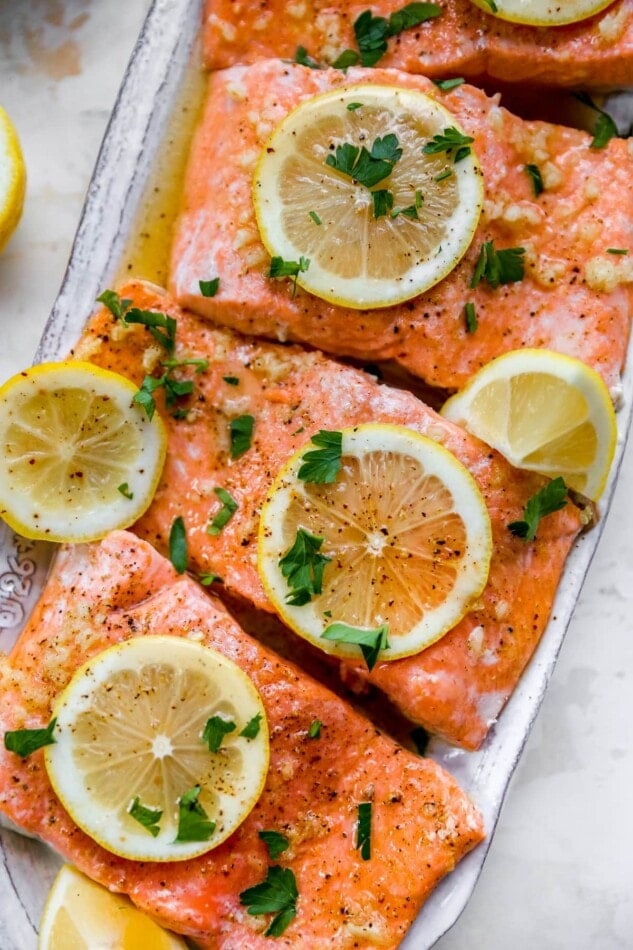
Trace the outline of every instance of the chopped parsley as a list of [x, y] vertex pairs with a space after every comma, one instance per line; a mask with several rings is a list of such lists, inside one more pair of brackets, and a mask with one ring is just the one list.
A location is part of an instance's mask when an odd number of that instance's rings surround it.
[[495, 0], [484, 0], [484, 1], [490, 9], [492, 13], [496, 13], [498, 12], [498, 8], [496, 3]]
[[276, 937], [281, 935], [296, 916], [296, 905], [298, 894], [295, 876], [291, 869], [273, 865], [267, 869], [267, 876], [263, 882], [241, 892], [239, 896], [241, 904], [247, 908], [250, 915], [257, 916], [271, 913], [275, 915], [263, 935]]
[[253, 416], [249, 414], [244, 414], [232, 420], [229, 425], [230, 437], [230, 454], [232, 459], [236, 459], [240, 457], [250, 449], [252, 442], [252, 438], [255, 420]]
[[335, 481], [341, 467], [342, 445], [342, 432], [336, 431], [321, 430], [312, 437], [311, 441], [317, 448], [304, 453], [302, 464], [297, 473], [299, 479], [308, 482], [320, 484], [329, 484]]
[[322, 722], [318, 719], [314, 719], [310, 725], [308, 732], [308, 737], [311, 739], [319, 739], [321, 735]]
[[371, 858], [371, 832], [372, 802], [363, 802], [358, 805], [357, 829], [356, 842], [356, 848], [360, 851], [361, 859], [368, 860]]
[[542, 518], [565, 507], [566, 503], [568, 490], [563, 478], [559, 476], [551, 481], [530, 498], [524, 508], [524, 520], [516, 521], [509, 524], [508, 528], [512, 534], [527, 541], [534, 540], [539, 523]]
[[122, 320], [133, 301], [130, 299], [121, 299], [118, 293], [110, 289], [106, 289], [103, 293], [96, 298], [97, 301], [103, 303], [115, 318]]
[[290, 277], [294, 277], [293, 288], [293, 297], [296, 292], [297, 282], [297, 278], [299, 274], [307, 271], [311, 260], [303, 256], [300, 257], [299, 261], [287, 261], [279, 256], [273, 256], [271, 260], [268, 276], [272, 278]]
[[433, 178], [436, 182], [440, 182], [452, 176], [452, 169], [447, 168]]
[[175, 841], [179, 842], [208, 841], [215, 829], [216, 823], [208, 818], [208, 816], [198, 801], [201, 787], [196, 785], [180, 797], [178, 804], [178, 831]]
[[210, 586], [214, 583], [223, 583], [223, 578], [219, 575], [211, 572], [200, 574], [198, 578], [200, 584], [204, 586]]
[[354, 627], [342, 622], [336, 622], [329, 625], [322, 634], [323, 638], [334, 642], [355, 644], [359, 646], [366, 664], [369, 671], [373, 669], [379, 657], [380, 651], [388, 648], [388, 625], [384, 624], [374, 629]]
[[[194, 386], [192, 381], [188, 379], [180, 379], [172, 375], [174, 370], [183, 366], [194, 365], [196, 374], [203, 372], [208, 367], [208, 360], [193, 358], [193, 359], [179, 360], [172, 359], [161, 362], [166, 371], [160, 376], [146, 376], [143, 381], [139, 390], [133, 397], [133, 402], [143, 407], [150, 420], [153, 416], [156, 408], [154, 394], [158, 389], [163, 388], [165, 392], [165, 400], [167, 407], [172, 407], [180, 397], [190, 395], [193, 391]], [[176, 418], [181, 418], [187, 414], [187, 410], [179, 411], [173, 414]]]
[[258, 713], [252, 717], [239, 734], [242, 737], [250, 739], [255, 738], [259, 732], [261, 727], [262, 713]]
[[373, 213], [374, 219], [377, 219], [388, 214], [393, 207], [394, 199], [393, 195], [388, 189], [380, 189], [371, 192], [373, 205]]
[[314, 211], [312, 210], [308, 212], [311, 219], [312, 219], [315, 224], [320, 226], [322, 223], [322, 221], [318, 214]]
[[464, 312], [466, 328], [466, 333], [471, 333], [475, 332], [478, 326], [478, 322], [474, 303], [470, 301], [465, 304]]
[[284, 577], [287, 581], [290, 591], [286, 598], [286, 603], [293, 606], [302, 606], [309, 602], [313, 596], [321, 593], [324, 568], [332, 559], [319, 553], [324, 537], [314, 535], [302, 528], [298, 528], [294, 541], [292, 545], [279, 561], [279, 566]]
[[213, 297], [217, 294], [219, 287], [220, 279], [219, 276], [209, 280], [199, 280], [199, 289], [203, 297]]
[[355, 111], [360, 108], [364, 105], [360, 102], [351, 102], [353, 103], [349, 103], [346, 107], [348, 111]]
[[22, 758], [25, 758], [42, 747], [55, 743], [56, 741], [53, 735], [57, 719], [54, 717], [45, 728], [25, 729], [14, 730], [5, 732], [4, 739], [4, 743], [5, 749], [16, 754]]
[[446, 127], [442, 133], [435, 134], [432, 138], [422, 149], [423, 153], [429, 155], [446, 153], [448, 157], [452, 157], [455, 164], [467, 157], [471, 152], [470, 144], [474, 142], [474, 138], [464, 134], [455, 127]]
[[497, 251], [494, 247], [493, 241], [486, 241], [482, 246], [480, 253], [470, 285], [473, 289], [477, 287], [481, 280], [485, 279], [491, 288], [495, 289], [500, 285], [520, 281], [524, 276], [524, 261], [525, 249], [521, 247], [508, 248]]
[[358, 183], [370, 189], [390, 175], [396, 162], [401, 158], [402, 152], [396, 134], [390, 133], [382, 138], [376, 138], [370, 150], [363, 146], [359, 148], [349, 143], [336, 146], [335, 154], [328, 154], [325, 163], [340, 173], [348, 176]]
[[607, 248], [605, 252], [614, 255], [628, 255], [628, 249], [618, 248]]
[[611, 115], [598, 107], [587, 93], [583, 92], [574, 93], [574, 97], [583, 104], [596, 113], [596, 117], [593, 129], [593, 138], [589, 146], [594, 149], [601, 149], [605, 147], [612, 138], [619, 136], [619, 132], [616, 124]]
[[531, 179], [535, 197], [539, 197], [544, 190], [544, 186], [541, 172], [539, 168], [536, 164], [527, 164], [523, 167], [525, 171]]
[[129, 815], [145, 828], [153, 837], [157, 837], [160, 831], [159, 824], [163, 811], [142, 805], [140, 801], [140, 797], [136, 796], [128, 809]]
[[306, 48], [301, 45], [297, 47], [294, 59], [294, 62], [300, 65], [313, 69], [321, 69], [320, 64], [308, 54]]
[[332, 64], [332, 68], [343, 70], [347, 70], [348, 68], [357, 64], [359, 60], [359, 55], [355, 50], [347, 49], [340, 54]]
[[275, 861], [279, 855], [288, 849], [290, 843], [286, 836], [273, 830], [259, 830], [258, 837], [266, 844], [270, 860]]
[[223, 376], [222, 378], [224, 382], [225, 382], [229, 385], [234, 386], [238, 386], [240, 381], [238, 377], [232, 376]]
[[133, 492], [129, 488], [128, 482], [124, 482], [119, 485], [117, 489], [125, 498], [129, 500], [133, 499]]
[[450, 78], [442, 80], [434, 80], [434, 84], [442, 91], [449, 91], [465, 83], [465, 79], [461, 77], [454, 78]]
[[406, 5], [401, 9], [392, 13], [388, 19], [379, 16], [375, 17], [369, 9], [360, 14], [354, 23], [354, 32], [360, 56], [360, 61], [363, 66], [373, 67], [388, 50], [387, 40], [403, 31], [414, 27], [428, 20], [439, 16], [443, 12], [437, 4], [425, 2], [414, 2]]
[[207, 744], [210, 752], [217, 753], [220, 749], [224, 737], [235, 730], [236, 726], [235, 722], [226, 719], [221, 716], [214, 715], [207, 720], [202, 735], [202, 741]]
[[164, 313], [130, 308], [124, 315], [124, 323], [129, 324], [138, 324], [146, 327], [150, 333], [167, 351], [170, 355], [174, 353], [177, 324], [176, 319]]
[[178, 515], [174, 520], [171, 526], [169, 537], [169, 558], [174, 568], [179, 575], [186, 571], [188, 560], [186, 532], [183, 517]]
[[402, 208], [398, 208], [394, 209], [391, 213], [391, 217], [395, 218], [402, 215], [413, 220], [419, 220], [418, 209], [415, 204]]
[[230, 521], [234, 514], [238, 509], [237, 503], [227, 490], [221, 487], [215, 487], [214, 492], [222, 504], [222, 507], [217, 511], [207, 529], [207, 535], [215, 536], [219, 535], [226, 524]]

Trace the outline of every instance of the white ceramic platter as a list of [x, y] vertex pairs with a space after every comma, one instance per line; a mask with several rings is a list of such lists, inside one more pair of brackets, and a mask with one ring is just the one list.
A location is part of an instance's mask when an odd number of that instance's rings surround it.
[[[130, 234], [158, 147], [182, 88], [192, 56], [197, 56], [196, 41], [199, 31], [201, 0], [155, 0], [133, 53], [107, 132], [90, 186], [67, 272], [37, 353], [37, 360], [62, 358], [79, 334], [99, 292], [112, 282]], [[434, 741], [429, 752], [454, 774], [482, 811], [489, 837], [435, 891], [403, 943], [403, 950], [425, 950], [433, 945], [457, 919], [478, 879], [510, 780], [543, 697], [589, 564], [599, 541], [602, 523], [578, 541], [566, 566], [549, 625], [529, 668], [482, 749], [471, 754]], [[4, 950], [34, 950], [40, 910], [60, 861], [46, 846], [8, 831], [0, 831], [0, 947]], [[52, 549], [47, 545], [16, 538], [0, 521], [0, 649], [8, 650], [32, 607], [43, 584]], [[633, 376], [629, 370], [625, 376], [619, 422], [619, 440], [615, 464], [601, 507], [603, 520], [610, 502], [621, 461], [633, 403]], [[614, 105], [622, 118], [630, 109], [630, 99], [622, 98]]]

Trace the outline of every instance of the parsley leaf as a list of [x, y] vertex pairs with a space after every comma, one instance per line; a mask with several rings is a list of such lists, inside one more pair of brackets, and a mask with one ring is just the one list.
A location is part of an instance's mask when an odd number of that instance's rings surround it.
[[494, 290], [500, 285], [520, 281], [524, 276], [524, 259], [525, 249], [521, 247], [503, 249], [498, 251], [495, 250], [493, 241], [486, 241], [482, 246], [480, 253], [470, 285], [473, 289], [477, 287], [481, 280], [485, 279]]
[[358, 805], [357, 831], [356, 842], [356, 847], [360, 852], [362, 860], [369, 860], [371, 857], [371, 832], [372, 802], [363, 802]]
[[628, 255], [628, 249], [618, 248], [612, 248], [606, 248], [606, 253], [614, 255]]
[[169, 354], [173, 353], [175, 346], [175, 340], [177, 325], [177, 320], [164, 313], [131, 308], [125, 314], [124, 319], [126, 324], [139, 324], [145, 326], [153, 337], [166, 349]]
[[495, 0], [484, 0], [484, 1], [490, 9], [492, 13], [496, 13], [498, 12], [498, 8], [496, 3]]
[[198, 579], [200, 584], [204, 586], [209, 586], [216, 582], [219, 583], [223, 583], [223, 579], [220, 575], [210, 572], [212, 573], [203, 573], [199, 575]]
[[281, 256], [273, 256], [271, 260], [268, 277], [277, 278], [289, 276], [294, 277], [293, 288], [293, 297], [296, 292], [297, 278], [299, 274], [308, 270], [310, 263], [310, 259], [301, 256], [299, 261], [285, 261]]
[[224, 382], [225, 382], [229, 385], [234, 386], [238, 386], [240, 381], [238, 377], [232, 376], [223, 376], [222, 378]]
[[208, 819], [208, 816], [198, 801], [201, 787], [196, 785], [180, 797], [178, 804], [179, 811], [178, 822], [178, 831], [175, 842], [207, 841], [214, 832], [216, 825], [214, 821]]
[[[332, 64], [332, 68], [343, 70], [345, 70], [357, 64], [359, 60], [359, 54], [355, 51], [351, 49], [346, 49], [340, 54]], [[351, 104], [357, 107], [361, 104]], [[350, 109], [350, 104], [346, 108]]]
[[322, 721], [318, 719], [314, 719], [310, 725], [308, 732], [308, 737], [311, 739], [319, 739], [321, 734]]
[[310, 217], [316, 225], [321, 225], [322, 221], [318, 214], [315, 211], [311, 210], [308, 212]]
[[583, 92], [574, 93], [574, 97], [583, 104], [596, 113], [596, 119], [593, 130], [593, 139], [589, 146], [594, 149], [601, 149], [605, 147], [612, 138], [619, 136], [617, 125], [611, 116], [606, 112], [598, 107], [587, 93]]
[[253, 416], [249, 414], [245, 414], [232, 420], [229, 425], [230, 435], [230, 454], [232, 459], [236, 459], [240, 457], [250, 449], [252, 442], [252, 437], [255, 420]]
[[97, 301], [103, 303], [116, 319], [123, 319], [126, 312], [132, 303], [132, 299], [121, 299], [118, 293], [110, 289], [106, 289], [103, 293], [96, 298]]
[[474, 333], [478, 326], [478, 322], [474, 303], [470, 301], [465, 304], [464, 313], [465, 313], [466, 333]]
[[371, 192], [373, 205], [373, 213], [374, 219], [387, 215], [393, 207], [394, 199], [393, 195], [388, 189], [382, 189], [380, 190], [375, 190]]
[[145, 806], [140, 803], [140, 797], [136, 796], [128, 809], [129, 815], [145, 828], [153, 837], [157, 837], [160, 831], [159, 823], [163, 813], [162, 810]]
[[324, 567], [332, 559], [318, 552], [325, 538], [316, 536], [299, 527], [292, 545], [279, 561], [279, 566], [283, 575], [287, 580], [290, 591], [286, 598], [286, 603], [293, 606], [301, 606], [309, 602], [313, 595], [321, 593]]
[[335, 155], [328, 155], [325, 163], [336, 170], [368, 188], [372, 188], [391, 174], [394, 165], [402, 157], [402, 150], [399, 146], [397, 136], [392, 132], [381, 138], [376, 138], [370, 151], [363, 145], [360, 149], [350, 143], [344, 143], [336, 147]]
[[540, 169], [536, 164], [525, 164], [524, 169], [532, 181], [533, 189], [535, 197], [538, 197], [544, 190], [544, 186]]
[[5, 732], [4, 739], [4, 743], [5, 749], [18, 755], [23, 759], [39, 749], [47, 745], [54, 744], [56, 741], [53, 734], [57, 720], [55, 716], [45, 728], [27, 729], [14, 730]]
[[474, 142], [474, 138], [463, 134], [455, 127], [446, 127], [442, 133], [435, 134], [432, 138], [422, 149], [423, 153], [428, 155], [446, 153], [448, 157], [452, 156], [455, 164], [464, 159], [471, 151], [470, 144]]
[[267, 875], [265, 880], [259, 884], [242, 891], [239, 896], [241, 904], [247, 907], [250, 915], [256, 916], [271, 913], [276, 914], [265, 932], [265, 936], [280, 936], [296, 916], [296, 902], [298, 898], [298, 893], [295, 876], [291, 869], [273, 865], [267, 869]]
[[297, 47], [294, 59], [294, 62], [300, 65], [313, 69], [321, 69], [320, 64], [308, 54], [306, 48], [301, 45]]
[[528, 500], [524, 510], [524, 520], [512, 522], [507, 526], [512, 534], [527, 541], [534, 540], [539, 523], [542, 518], [565, 507], [568, 490], [563, 478], [559, 476], [551, 481]]
[[126, 498], [130, 501], [133, 497], [133, 492], [129, 488], [128, 482], [124, 482], [119, 485], [117, 490]]
[[238, 509], [238, 505], [228, 491], [221, 487], [215, 487], [214, 492], [222, 504], [222, 507], [218, 510], [207, 528], [207, 534], [214, 536], [219, 535], [226, 524], [230, 521], [234, 514]]
[[397, 208], [391, 211], [391, 218], [395, 218], [401, 215], [408, 218], [415, 220], [419, 220], [418, 210], [415, 204], [402, 208]]
[[169, 537], [169, 558], [178, 575], [186, 571], [188, 560], [186, 532], [183, 517], [178, 515], [174, 520], [171, 526]]
[[239, 734], [242, 737], [250, 739], [255, 738], [258, 734], [260, 730], [262, 717], [262, 713], [258, 713], [253, 717], [252, 717]]
[[361, 65], [368, 67], [375, 66], [387, 50], [387, 39], [405, 30], [416, 26], [441, 14], [441, 8], [434, 3], [414, 2], [404, 6], [401, 10], [393, 12], [388, 20], [382, 17], [374, 17], [370, 9], [360, 14], [354, 23], [354, 31], [360, 55]]
[[224, 736], [236, 730], [235, 722], [227, 720], [220, 716], [214, 715], [208, 719], [204, 728], [202, 735], [202, 741], [208, 744], [209, 751], [214, 753], [218, 752], [222, 743]]
[[465, 83], [465, 79], [460, 77], [441, 80], [434, 80], [434, 84], [442, 91], [449, 91]]
[[217, 294], [219, 287], [220, 279], [219, 276], [209, 280], [199, 280], [199, 289], [203, 297], [213, 297]]
[[281, 853], [288, 849], [289, 845], [289, 841], [286, 836], [273, 830], [260, 830], [258, 833], [259, 838], [266, 844], [270, 859], [273, 861], [277, 859]]
[[323, 633], [323, 638], [337, 642], [358, 644], [369, 671], [373, 669], [379, 657], [380, 651], [388, 648], [388, 625], [384, 624], [374, 629], [354, 627], [342, 622], [336, 622], [329, 625]]
[[311, 442], [319, 448], [304, 452], [302, 464], [297, 474], [299, 479], [308, 482], [320, 484], [334, 483], [341, 467], [342, 445], [342, 432], [336, 431], [321, 430], [312, 437]]

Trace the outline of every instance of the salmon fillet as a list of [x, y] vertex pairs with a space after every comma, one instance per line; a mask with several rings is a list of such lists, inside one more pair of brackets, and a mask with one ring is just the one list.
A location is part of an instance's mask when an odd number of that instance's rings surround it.
[[[141, 283], [128, 284], [119, 293], [138, 307], [166, 312], [177, 320], [177, 354], [180, 358], [205, 357], [209, 362], [206, 371], [196, 376], [186, 418], [176, 418], [158, 402], [169, 432], [168, 458], [154, 502], [133, 530], [165, 553], [172, 521], [182, 515], [186, 527], [190, 569], [197, 573], [216, 573], [224, 579], [223, 588], [265, 610], [271, 610], [255, 566], [259, 509], [273, 480], [285, 461], [321, 428], [334, 430], [370, 421], [405, 425], [443, 444], [471, 471], [485, 497], [492, 523], [494, 549], [488, 585], [474, 609], [445, 637], [418, 655], [377, 664], [369, 675], [364, 665], [345, 660], [340, 667], [344, 680], [370, 682], [384, 692], [408, 719], [449, 740], [472, 749], [479, 745], [515, 686], [544, 629], [565, 559], [582, 520], [573, 504], [542, 522], [537, 541], [528, 544], [509, 533], [507, 523], [521, 518], [526, 501], [545, 483], [541, 476], [513, 469], [501, 456], [457, 426], [445, 420], [411, 394], [381, 385], [365, 373], [340, 365], [318, 353], [242, 338], [180, 310], [169, 297]], [[162, 356], [145, 328], [115, 324], [109, 311], [102, 311], [90, 323], [74, 355], [122, 372], [138, 383]], [[229, 458], [229, 422], [244, 413], [255, 417], [252, 447], [238, 459]], [[220, 505], [213, 488], [224, 487], [238, 503], [238, 510], [220, 534], [212, 538], [206, 529]], [[239, 380], [237, 386], [226, 382], [226, 378]]]
[[[237, 67], [211, 76], [208, 97], [192, 148], [185, 184], [183, 209], [176, 226], [171, 262], [171, 290], [181, 304], [221, 324], [252, 334], [306, 342], [331, 353], [369, 360], [393, 360], [432, 386], [460, 389], [476, 370], [502, 352], [525, 346], [551, 348], [579, 358], [599, 371], [616, 394], [626, 349], [633, 303], [633, 257], [609, 254], [607, 248], [633, 249], [633, 156], [626, 141], [613, 138], [603, 150], [590, 148], [590, 135], [576, 129], [518, 119], [478, 89], [465, 85], [445, 94], [426, 78], [384, 69], [317, 70], [270, 60], [248, 67]], [[407, 87], [422, 91], [444, 104], [474, 141], [485, 179], [485, 208], [473, 242], [459, 265], [435, 287], [407, 302], [380, 310], [355, 310], [337, 306], [267, 276], [271, 261], [260, 240], [251, 195], [251, 183], [257, 157], [271, 131], [293, 107], [314, 95], [339, 86], [368, 82]], [[491, 239], [496, 249], [525, 247], [526, 271], [523, 280], [493, 289], [483, 281], [472, 291], [469, 286], [483, 242]], [[546, 190], [537, 198], [525, 165], [536, 164], [542, 172]], [[213, 297], [201, 296], [198, 280], [220, 276], [219, 292]], [[475, 332], [467, 332], [463, 311], [468, 300], [474, 304], [479, 325]]]
[[[481, 817], [452, 777], [433, 761], [407, 752], [322, 686], [248, 637], [220, 605], [188, 577], [178, 578], [170, 564], [143, 541], [126, 532], [115, 532], [99, 543], [62, 548], [37, 607], [10, 656], [0, 660], [1, 730], [41, 727], [49, 722], [52, 703], [78, 667], [108, 645], [137, 636], [156, 634], [191, 637], [226, 654], [250, 676], [261, 694], [270, 727], [271, 757], [267, 781], [259, 801], [239, 829], [219, 847], [197, 858], [175, 863], [136, 863], [105, 851], [75, 826], [52, 791], [40, 751], [23, 760], [3, 748], [0, 754], [0, 809], [23, 829], [40, 837], [92, 878], [118, 892], [122, 892], [166, 926], [193, 937], [202, 948], [226, 949], [271, 947], [263, 932], [271, 918], [249, 916], [239, 900], [241, 891], [264, 880], [269, 862], [259, 830], [278, 830], [291, 841], [278, 863], [293, 870], [299, 893], [296, 918], [282, 935], [284, 947], [396, 947], [434, 886], [483, 836]], [[358, 802], [372, 800], [371, 860], [363, 861], [354, 845]], [[317, 717], [323, 723], [319, 740], [308, 739], [309, 726]]]
[[[545, 29], [504, 22], [473, 5], [469, 0], [434, 0], [442, 14], [389, 40], [387, 52], [380, 61], [380, 67], [392, 67], [434, 78], [461, 76], [478, 79], [484, 76], [515, 82], [539, 83], [565, 87], [623, 87], [633, 83], [633, 1], [617, 0], [597, 15], [577, 23]], [[352, 25], [361, 13], [370, 8], [374, 16], [387, 17], [404, 6], [404, 0], [377, 0], [373, 2], [336, 3], [326, 0], [300, 0], [291, 4], [278, 0], [265, 0], [256, 4], [249, 0], [207, 0], [204, 23], [204, 55], [206, 65], [213, 70], [275, 56], [293, 60], [300, 45], [318, 62], [332, 64], [345, 49], [358, 49]]]

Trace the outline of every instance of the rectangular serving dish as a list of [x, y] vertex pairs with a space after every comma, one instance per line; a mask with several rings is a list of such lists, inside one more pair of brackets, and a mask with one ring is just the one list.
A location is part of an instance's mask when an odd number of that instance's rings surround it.
[[[64, 280], [36, 354], [36, 361], [63, 358], [79, 335], [98, 293], [113, 282], [133, 229], [158, 148], [165, 135], [197, 47], [202, 0], [154, 0], [134, 50], [97, 161]], [[453, 925], [473, 891], [489, 847], [507, 787], [540, 706], [588, 567], [596, 549], [622, 461], [633, 404], [633, 376], [628, 369], [623, 381], [616, 459], [601, 506], [602, 519], [596, 527], [578, 540], [568, 560], [546, 632], [526, 672], [482, 749], [473, 754], [434, 740], [428, 752], [454, 774], [484, 814], [488, 837], [434, 892], [401, 946], [406, 950], [427, 950]], [[0, 840], [0, 887], [4, 917], [0, 922], [0, 946], [5, 950], [30, 950], [36, 943], [37, 922], [43, 902], [60, 860], [41, 843], [3, 831]], [[0, 649], [8, 650], [33, 606], [42, 587], [54, 548], [44, 543], [26, 541], [15, 537], [0, 521]], [[622, 118], [630, 108], [630, 100], [621, 97], [616, 106]]]

